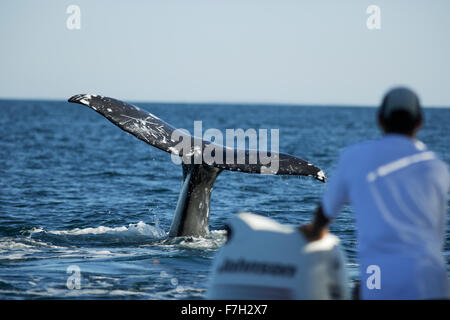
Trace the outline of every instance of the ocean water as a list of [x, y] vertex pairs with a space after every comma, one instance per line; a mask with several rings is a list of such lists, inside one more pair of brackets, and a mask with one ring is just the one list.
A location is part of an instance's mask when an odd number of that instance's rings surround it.
[[[171, 162], [170, 155], [145, 144], [123, 131], [89, 108], [61, 101], [0, 101], [0, 299], [202, 299], [205, 295], [211, 267], [215, 254], [225, 240], [224, 223], [238, 212], [249, 211], [270, 217], [284, 224], [297, 225], [309, 222], [325, 185], [308, 177], [278, 176], [263, 176], [224, 171], [216, 181], [211, 202], [211, 233], [204, 238], [167, 238], [181, 182], [181, 168]], [[330, 175], [341, 148], [349, 144], [380, 135], [375, 123], [375, 108], [256, 105], [137, 103], [143, 108], [176, 127], [193, 131], [193, 120], [203, 120], [203, 129], [252, 128], [280, 129], [280, 152], [289, 153], [314, 163]], [[418, 137], [449, 164], [450, 109], [425, 109], [426, 124]], [[338, 219], [331, 225], [331, 231], [341, 239], [348, 261], [347, 267], [352, 281], [357, 279], [356, 239], [351, 208], [345, 207]], [[74, 270], [79, 270], [80, 276], [80, 289], [71, 289], [67, 285]], [[448, 267], [450, 263], [450, 230], [447, 226], [447, 236], [444, 248]]]

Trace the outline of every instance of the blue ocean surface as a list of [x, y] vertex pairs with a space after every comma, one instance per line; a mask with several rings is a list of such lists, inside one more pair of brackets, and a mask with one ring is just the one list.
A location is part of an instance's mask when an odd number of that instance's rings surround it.
[[[203, 238], [167, 238], [180, 187], [182, 172], [180, 166], [172, 163], [170, 155], [148, 145], [123, 131], [89, 108], [62, 101], [24, 101], [0, 100], [0, 299], [203, 299], [205, 295], [214, 256], [225, 240], [224, 224], [238, 212], [247, 211], [270, 217], [283, 224], [298, 225], [309, 222], [325, 185], [309, 177], [255, 175], [224, 171], [215, 182], [211, 203], [211, 233]], [[363, 107], [206, 104], [181, 104], [137, 103], [137, 105], [176, 127], [193, 131], [194, 120], [203, 120], [203, 128], [232, 129], [279, 129], [280, 152], [292, 154], [316, 164], [330, 177], [341, 148], [356, 142], [381, 136], [375, 122], [376, 109]], [[450, 109], [425, 109], [425, 125], [418, 138], [449, 165]], [[350, 207], [345, 207], [330, 229], [340, 238], [347, 257], [347, 267], [353, 283], [358, 277], [354, 218]], [[76, 266], [80, 273], [80, 289], [71, 289], [67, 282], [73, 274], [70, 266]], [[448, 271], [450, 267], [450, 231], [447, 222], [447, 233], [444, 247]]]

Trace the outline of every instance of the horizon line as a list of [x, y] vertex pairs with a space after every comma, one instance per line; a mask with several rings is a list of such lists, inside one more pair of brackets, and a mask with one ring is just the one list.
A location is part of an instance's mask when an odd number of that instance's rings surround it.
[[[144, 100], [122, 99], [117, 99], [125, 102], [134, 103], [163, 104], [175, 104], [186, 105], [190, 104], [203, 105], [246, 105], [250, 106], [259, 105], [265, 105], [289, 107], [341, 107], [364, 108], [378, 108], [380, 105], [357, 104], [353, 103], [346, 104], [344, 103], [338, 103], [334, 104], [330, 103], [308, 103], [286, 102], [272, 102], [268, 101], [262, 102], [255, 102], [249, 101], [245, 102], [239, 101], [201, 101], [159, 100], [148, 101]], [[0, 101], [36, 101], [59, 102], [68, 102], [69, 98], [65, 99], [55, 98], [28, 98], [6, 97], [0, 97]], [[450, 105], [422, 105], [423, 108], [430, 109], [436, 108], [437, 109], [441, 109], [450, 108]]]

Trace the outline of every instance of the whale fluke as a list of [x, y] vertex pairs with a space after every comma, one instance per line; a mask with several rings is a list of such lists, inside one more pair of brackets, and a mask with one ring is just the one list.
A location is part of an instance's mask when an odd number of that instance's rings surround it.
[[[210, 197], [213, 183], [222, 170], [226, 170], [257, 174], [265, 173], [267, 163], [262, 163], [259, 158], [250, 160], [252, 156], [249, 150], [232, 149], [214, 144], [178, 131], [178, 139], [172, 138], [175, 128], [152, 114], [147, 112], [136, 106], [111, 98], [98, 95], [80, 94], [72, 97], [67, 101], [88, 106], [105, 117], [120, 128], [141, 140], [161, 150], [183, 157], [192, 157], [198, 151], [194, 148], [184, 155], [176, 148], [182, 138], [191, 139], [191, 146], [201, 146], [201, 151], [210, 146], [215, 146], [224, 153], [223, 159], [227, 159], [226, 154], [234, 155], [234, 161], [227, 163], [206, 162], [202, 159], [202, 164], [195, 164], [183, 163], [183, 182], [169, 236], [202, 236], [208, 232], [209, 225]], [[277, 170], [269, 173], [279, 175], [295, 175], [310, 176], [325, 183], [326, 177], [322, 170], [316, 166], [306, 161], [288, 154], [269, 152], [271, 158], [278, 161]], [[241, 163], [235, 160], [243, 154], [246, 160]]]
[[96, 95], [81, 94], [71, 97], [68, 101], [85, 105], [89, 107], [102, 115], [110, 121], [125, 131], [130, 133], [139, 139], [163, 151], [170, 152], [169, 148], [173, 147], [177, 144], [171, 141], [171, 134], [175, 129], [171, 126], [152, 114], [142, 110], [138, 107], [126, 103], [115, 99]]

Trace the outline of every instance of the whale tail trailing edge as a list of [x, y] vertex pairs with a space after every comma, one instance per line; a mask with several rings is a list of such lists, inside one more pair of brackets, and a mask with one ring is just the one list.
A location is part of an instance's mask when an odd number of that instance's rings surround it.
[[[233, 152], [235, 160], [239, 154], [245, 156], [243, 163], [227, 163], [203, 162], [199, 164], [183, 164], [183, 182], [169, 236], [200, 236], [208, 233], [209, 223], [209, 217], [210, 197], [213, 183], [222, 170], [226, 170], [257, 174], [264, 173], [267, 163], [262, 163], [259, 158], [255, 161], [250, 161], [250, 155], [249, 150], [231, 149], [219, 146], [225, 152]], [[80, 94], [69, 98], [69, 102], [85, 105], [102, 115], [117, 126], [141, 140], [161, 150], [184, 157], [189, 155], [184, 155], [176, 149], [181, 139], [191, 139], [191, 146], [202, 146], [202, 150], [212, 143], [189, 135], [179, 131], [177, 133], [178, 139], [173, 139], [173, 134], [176, 129], [156, 116], [130, 104], [112, 98], [96, 95]], [[295, 175], [310, 176], [325, 183], [326, 178], [322, 170], [309, 162], [287, 154], [271, 152], [271, 156], [278, 161], [277, 171], [271, 174], [284, 175]], [[194, 154], [196, 150], [191, 150], [190, 154]]]

